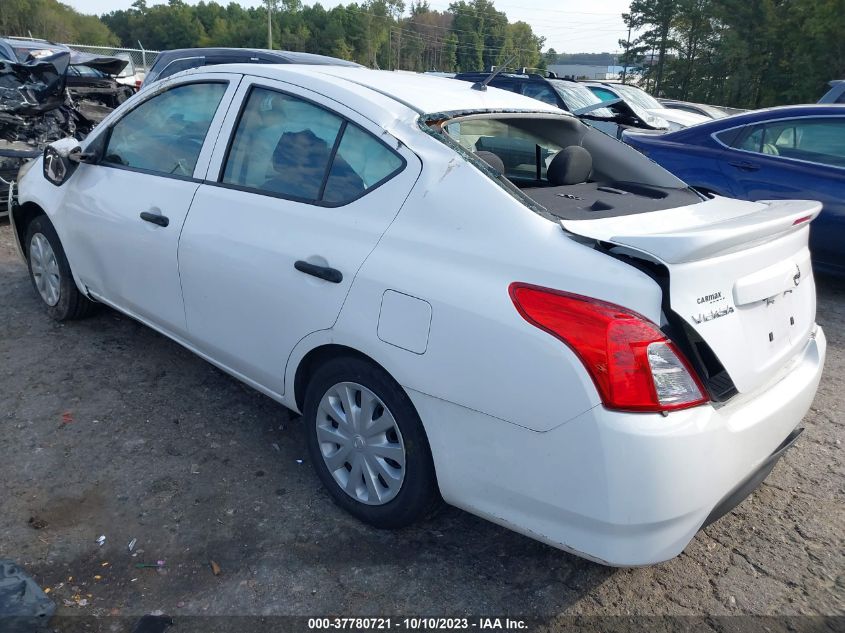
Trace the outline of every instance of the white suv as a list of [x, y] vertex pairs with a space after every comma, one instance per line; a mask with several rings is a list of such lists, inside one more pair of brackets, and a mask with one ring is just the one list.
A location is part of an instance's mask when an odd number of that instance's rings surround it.
[[762, 479], [794, 437], [819, 385], [826, 341], [815, 321], [815, 292], [807, 241], [810, 223], [821, 207], [813, 201], [746, 202], [701, 196], [642, 155], [558, 109], [517, 94], [436, 77], [341, 67], [234, 65], [196, 69], [170, 78], [118, 107], [79, 147], [72, 139], [56, 143], [25, 168], [13, 221], [33, 282], [49, 313], [58, 320], [82, 316], [96, 303], [108, 304], [150, 326], [303, 416], [313, 465], [337, 502], [359, 518], [381, 527], [400, 527], [428, 513], [440, 499], [563, 549], [611, 565], [647, 565], [678, 555], [701, 527], [738, 503]]

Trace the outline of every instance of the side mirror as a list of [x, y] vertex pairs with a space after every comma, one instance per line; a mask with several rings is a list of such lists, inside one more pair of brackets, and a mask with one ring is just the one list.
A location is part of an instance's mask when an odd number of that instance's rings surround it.
[[61, 186], [71, 176], [77, 165], [69, 159], [67, 153], [63, 156], [58, 149], [49, 144], [44, 150], [43, 163], [43, 174], [46, 180], [57, 186]]

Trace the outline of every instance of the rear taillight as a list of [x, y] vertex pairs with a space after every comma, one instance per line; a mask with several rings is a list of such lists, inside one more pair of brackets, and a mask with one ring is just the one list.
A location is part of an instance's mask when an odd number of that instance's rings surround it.
[[593, 379], [605, 407], [625, 411], [660, 412], [687, 408], [708, 402], [703, 387], [683, 355], [655, 324], [640, 315], [619, 306], [591, 298], [521, 283], [512, 283], [509, 290], [514, 306], [528, 322], [566, 343], [580, 359]]

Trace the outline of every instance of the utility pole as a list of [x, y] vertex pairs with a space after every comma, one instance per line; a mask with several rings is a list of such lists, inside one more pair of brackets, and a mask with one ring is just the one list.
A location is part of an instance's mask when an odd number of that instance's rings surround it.
[[267, 16], [268, 20], [267, 22], [268, 44], [268, 49], [271, 50], [273, 49], [272, 38], [272, 22], [271, 18], [272, 0], [267, 0]]
[[629, 24], [628, 32], [626, 48], [625, 53], [625, 60], [623, 68], [622, 77], [622, 84], [626, 84], [627, 67], [629, 60], [631, 41], [631, 27]]

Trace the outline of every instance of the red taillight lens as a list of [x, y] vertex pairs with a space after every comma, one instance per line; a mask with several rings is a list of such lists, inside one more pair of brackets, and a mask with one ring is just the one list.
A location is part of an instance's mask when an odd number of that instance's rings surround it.
[[508, 290], [516, 308], [529, 323], [551, 334], [568, 345], [580, 359], [592, 377], [604, 404], [608, 408], [631, 411], [660, 412], [692, 407], [708, 401], [704, 390], [692, 369], [681, 353], [652, 322], [633, 312], [612, 304], [586, 297], [526, 284], [513, 283]]

